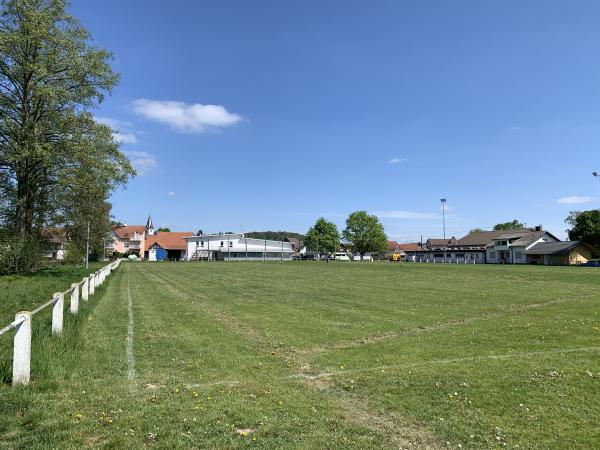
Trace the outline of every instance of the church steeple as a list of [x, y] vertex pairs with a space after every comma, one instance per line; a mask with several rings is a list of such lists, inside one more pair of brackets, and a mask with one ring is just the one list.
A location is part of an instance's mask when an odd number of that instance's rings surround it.
[[145, 229], [147, 235], [154, 235], [154, 230], [152, 220], [150, 213], [149, 213]]

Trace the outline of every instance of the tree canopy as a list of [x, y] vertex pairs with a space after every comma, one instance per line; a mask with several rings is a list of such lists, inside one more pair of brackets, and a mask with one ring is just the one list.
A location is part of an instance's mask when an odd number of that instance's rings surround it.
[[521, 229], [525, 228], [525, 225], [516, 219], [511, 221], [503, 223], [499, 223], [495, 225], [493, 229], [496, 231], [514, 229]]
[[110, 205], [107, 200], [114, 189], [126, 183], [135, 172], [107, 126], [96, 123], [91, 112], [116, 85], [119, 78], [110, 67], [111, 53], [91, 45], [91, 34], [66, 12], [66, 0], [2, 0], [0, 4], [0, 225], [22, 235], [37, 235], [44, 226], [52, 224], [66, 226], [77, 243], [83, 227], [89, 221], [98, 245], [110, 228]]
[[335, 224], [322, 217], [315, 221], [315, 223], [308, 231], [305, 240], [305, 244], [308, 250], [316, 251], [320, 254], [327, 252], [332, 253], [338, 250], [340, 241], [340, 234]]
[[350, 214], [346, 220], [346, 227], [342, 234], [344, 238], [352, 243], [354, 250], [360, 254], [362, 258], [366, 252], [381, 252], [387, 250], [387, 241], [388, 239], [383, 226], [380, 222], [378, 217], [374, 215], [370, 215], [365, 211], [357, 211]]
[[565, 221], [571, 228], [567, 230], [568, 234], [570, 240], [580, 240], [586, 242], [594, 247], [593, 257], [600, 258], [600, 210], [589, 210], [587, 211], [572, 211]]
[[65, 0], [5, 0], [1, 3], [0, 18], [0, 163], [3, 198], [3, 219], [8, 222], [19, 232], [29, 233], [53, 219], [53, 215], [60, 209], [56, 194], [65, 188], [73, 190], [80, 188], [81, 183], [72, 175], [83, 168], [111, 188], [126, 181], [134, 173], [127, 159], [120, 152], [109, 128], [94, 122], [91, 111], [118, 82], [118, 76], [110, 67], [111, 54], [90, 44], [91, 36], [75, 19], [65, 11]]
[[171, 232], [170, 228], [166, 227], [161, 227], [157, 229], [157, 232]]

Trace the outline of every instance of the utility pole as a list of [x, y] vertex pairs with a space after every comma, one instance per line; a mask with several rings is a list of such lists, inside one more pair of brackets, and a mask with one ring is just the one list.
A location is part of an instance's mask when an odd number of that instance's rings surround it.
[[244, 228], [242, 223], [242, 234], [244, 235], [245, 245], [245, 260], [248, 261], [248, 254], [247, 239], [244, 233]]
[[444, 263], [446, 263], [447, 251], [446, 233], [445, 230], [445, 210], [446, 198], [445, 198], [440, 199], [440, 200], [442, 204], [443, 218], [443, 229], [444, 249]]
[[89, 266], [89, 249], [90, 229], [90, 223], [88, 220], [87, 225], [87, 229], [86, 248], [85, 267], [87, 270]]

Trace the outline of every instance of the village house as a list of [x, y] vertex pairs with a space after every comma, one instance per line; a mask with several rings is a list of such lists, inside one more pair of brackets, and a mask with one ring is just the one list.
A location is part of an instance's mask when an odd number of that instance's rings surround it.
[[193, 236], [193, 232], [173, 232], [159, 231], [155, 232], [151, 216], [149, 214], [146, 225], [126, 225], [113, 229], [113, 241], [109, 248], [111, 251], [123, 254], [134, 254], [143, 260], [157, 261], [168, 260], [183, 260], [187, 259], [187, 248], [184, 237]]
[[161, 261], [165, 260], [178, 261], [187, 259], [187, 246], [184, 238], [195, 235], [193, 232], [170, 232], [157, 231], [153, 235], [147, 236], [144, 246], [144, 259], [151, 261]]
[[429, 239], [423, 249], [410, 250], [406, 252], [406, 261], [417, 262], [442, 263], [495, 264], [575, 264], [585, 262], [592, 257], [588, 244], [569, 242], [562, 242], [550, 232], [543, 230], [542, 226], [531, 228], [490, 231], [474, 231], [457, 240], [453, 238], [447, 241], [436, 239]]
[[584, 263], [592, 259], [592, 255], [593, 247], [586, 243], [579, 241], [568, 241], [564, 242], [538, 242], [527, 250], [527, 262], [532, 264], [555, 265], [574, 265]]
[[43, 238], [47, 241], [49, 247], [44, 256], [51, 259], [61, 261], [65, 259], [66, 255], [68, 240], [67, 230], [65, 228], [53, 227], [48, 227], [43, 229], [41, 233]]
[[145, 240], [148, 233], [147, 227], [143, 225], [124, 225], [113, 230], [113, 242], [106, 248], [114, 253], [129, 254], [134, 254], [141, 258], [143, 257], [143, 251], [145, 244]]
[[188, 261], [193, 260], [267, 260], [278, 260], [291, 261], [293, 252], [292, 243], [284, 241], [279, 241], [251, 238], [247, 238], [242, 234], [233, 233], [232, 234], [193, 235], [182, 238], [187, 242], [186, 251], [186, 258]]

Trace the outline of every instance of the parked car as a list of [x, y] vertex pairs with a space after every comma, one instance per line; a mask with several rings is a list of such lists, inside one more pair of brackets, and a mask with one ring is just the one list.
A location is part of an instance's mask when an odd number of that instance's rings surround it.
[[350, 261], [350, 257], [344, 252], [336, 252], [334, 255], [334, 259], [337, 261]]
[[588, 261], [580, 264], [580, 266], [589, 267], [600, 267], [600, 260], [590, 260]]

